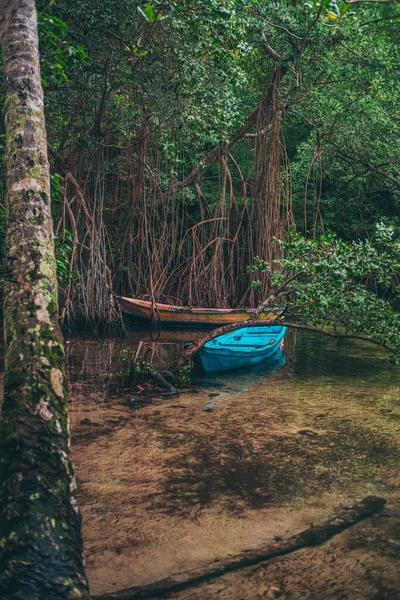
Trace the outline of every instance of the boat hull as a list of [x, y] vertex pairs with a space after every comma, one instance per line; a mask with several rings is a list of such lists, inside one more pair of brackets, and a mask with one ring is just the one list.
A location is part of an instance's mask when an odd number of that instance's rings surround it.
[[196, 364], [200, 365], [206, 373], [212, 372], [250, 368], [261, 363], [275, 360], [279, 353], [284, 336], [286, 332], [286, 328], [282, 326], [259, 326], [261, 327], [245, 328], [218, 337], [204, 345], [196, 354], [194, 358]]
[[[123, 297], [115, 297], [124, 313], [137, 322], [148, 325], [152, 323], [159, 324], [165, 326], [191, 327], [214, 328], [220, 326], [245, 321], [252, 317], [250, 310], [244, 309], [223, 309], [183, 307], [173, 306], [157, 303], [153, 305], [151, 302]], [[283, 309], [271, 309], [258, 314], [258, 320], [274, 320], [282, 315]]]

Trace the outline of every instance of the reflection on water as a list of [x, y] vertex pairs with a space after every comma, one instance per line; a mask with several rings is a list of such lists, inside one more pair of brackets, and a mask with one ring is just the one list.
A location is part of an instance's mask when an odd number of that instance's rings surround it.
[[[115, 374], [124, 368], [124, 356], [134, 356], [142, 341], [140, 357], [161, 370], [176, 360], [186, 345], [202, 333], [196, 332], [136, 332], [121, 340], [69, 340], [68, 359], [71, 387], [71, 415], [74, 458], [77, 472], [88, 568], [94, 594], [154, 580], [260, 544], [273, 537], [289, 535], [334, 513], [340, 504], [352, 502], [372, 493], [385, 496], [394, 508], [399, 501], [400, 416], [399, 367], [390, 366], [387, 355], [375, 347], [306, 334], [287, 333], [284, 351], [278, 362], [253, 371], [193, 374], [193, 387], [177, 397], [153, 400], [134, 412], [129, 402], [132, 390], [115, 387]], [[386, 521], [388, 528], [398, 524], [398, 519]]]
[[229, 380], [229, 394], [212, 404], [216, 406], [222, 402], [249, 391], [264, 381], [268, 377], [275, 373], [286, 364], [286, 357], [282, 350], [279, 350], [270, 361], [259, 364], [247, 369], [240, 369], [230, 372], [216, 372], [207, 374], [203, 376], [201, 383], [204, 388], [213, 387], [217, 387], [222, 388], [226, 387], [227, 377]]
[[[316, 381], [320, 376], [327, 380], [337, 380], [362, 384], [368, 380], [374, 379], [373, 385], [397, 379], [397, 369], [390, 366], [388, 356], [372, 345], [354, 343], [347, 340], [334, 340], [315, 334], [296, 335], [294, 331], [287, 331], [284, 352], [279, 355], [277, 361], [256, 366], [251, 369], [204, 375], [199, 372], [194, 372], [195, 385], [214, 386], [224, 385], [230, 388], [236, 382], [240, 385], [248, 380], [254, 383], [275, 372], [286, 363], [285, 369], [280, 376], [282, 380], [290, 373], [291, 377]], [[112, 376], [121, 368], [121, 354], [124, 350], [133, 358], [141, 342], [140, 360], [147, 360], [159, 370], [165, 369], [176, 361], [187, 346], [204, 334], [198, 331], [138, 331], [129, 333], [124, 339], [100, 340], [74, 338], [67, 342], [67, 359], [72, 379], [93, 387], [94, 392], [104, 389]]]
[[[176, 361], [188, 346], [202, 336], [205, 332], [193, 331], [141, 331], [130, 332], [124, 339], [111, 339], [97, 340], [77, 338], [73, 338], [67, 341], [67, 360], [70, 371], [70, 379], [89, 385], [95, 383], [94, 392], [100, 392], [101, 382], [105, 384], [110, 381], [112, 375], [124, 368], [123, 362], [127, 360], [126, 357], [135, 357], [139, 348], [141, 354], [136, 358], [140, 361], [147, 361], [160, 371], [166, 369]], [[293, 353], [293, 348], [295, 337], [287, 335], [290, 341], [286, 343], [285, 352], [280, 351], [274, 358], [272, 362], [266, 362], [248, 369], [230, 372], [221, 375], [215, 374], [205, 375], [195, 369], [193, 375], [197, 385], [218, 385], [230, 379], [240, 381], [244, 376], [256, 381], [261, 377], [265, 377], [275, 372], [286, 363], [286, 356]]]

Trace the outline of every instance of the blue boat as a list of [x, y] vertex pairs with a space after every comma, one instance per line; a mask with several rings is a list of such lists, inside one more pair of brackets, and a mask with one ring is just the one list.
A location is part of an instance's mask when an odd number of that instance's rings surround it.
[[286, 330], [285, 326], [259, 326], [255, 327], [248, 327], [242, 328], [230, 333], [222, 335], [208, 342], [198, 351], [194, 357], [195, 362], [201, 365], [205, 372], [211, 372], [252, 367], [265, 361], [273, 360], [280, 349]]

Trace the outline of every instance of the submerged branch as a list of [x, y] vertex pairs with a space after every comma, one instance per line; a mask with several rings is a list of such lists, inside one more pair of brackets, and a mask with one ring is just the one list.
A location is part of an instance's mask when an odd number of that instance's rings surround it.
[[179, 394], [178, 390], [159, 373], [153, 366], [149, 365], [148, 370], [152, 378], [156, 380], [161, 386], [169, 390], [169, 391], [168, 395], [172, 395]]
[[235, 331], [242, 328], [266, 326], [273, 326], [282, 325], [289, 329], [293, 329], [305, 331], [313, 333], [318, 333], [329, 337], [346, 339], [359, 340], [369, 342], [385, 349], [398, 359], [399, 353], [393, 348], [377, 339], [362, 334], [334, 332], [328, 331], [321, 328], [295, 323], [285, 322], [280, 319], [272, 320], [256, 320], [252, 319], [227, 325], [211, 331], [188, 347], [181, 356], [173, 369], [178, 370], [190, 361], [194, 354], [198, 351], [208, 342], [219, 336]]
[[168, 594], [199, 585], [209, 580], [240, 569], [250, 567], [267, 561], [272, 558], [283, 556], [303, 548], [319, 545], [382, 509], [387, 502], [383, 497], [369, 496], [352, 507], [343, 509], [339, 514], [319, 525], [311, 527], [289, 538], [261, 548], [245, 551], [235, 557], [216, 561], [210, 565], [194, 570], [178, 574], [141, 587], [137, 586], [126, 590], [101, 596], [92, 596], [92, 600], [135, 600]]

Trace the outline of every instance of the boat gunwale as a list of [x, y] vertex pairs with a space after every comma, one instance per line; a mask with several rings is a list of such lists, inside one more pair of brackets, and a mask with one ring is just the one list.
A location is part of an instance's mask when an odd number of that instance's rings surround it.
[[[186, 314], [191, 315], [189, 314], [220, 315], [240, 315], [247, 314], [251, 315], [253, 309], [249, 308], [237, 309], [199, 308], [194, 308], [186, 306], [181, 307], [174, 305], [168, 305], [141, 300], [120, 296], [116, 296], [117, 301], [121, 301], [140, 309], [150, 310], [154, 307], [155, 312], [160, 312], [164, 311], [169, 313]], [[279, 307], [274, 307], [263, 310], [264, 313], [278, 313], [283, 312], [283, 308]], [[129, 312], [129, 310], [123, 308], [124, 312]]]
[[[251, 357], [257, 357], [261, 355], [267, 356], [272, 354], [279, 346], [286, 333], [286, 326], [280, 326], [281, 331], [277, 332], [271, 332], [270, 336], [266, 331], [267, 338], [270, 338], [269, 342], [261, 346], [259, 345], [256, 347], [250, 343], [246, 346], [244, 345], [218, 345], [213, 346], [211, 345], [217, 338], [206, 343], [199, 351], [200, 353], [215, 356], [219, 355], [232, 357], [237, 356], [238, 358]], [[273, 339], [273, 335], [277, 335], [273, 344], [268, 343]], [[223, 334], [221, 337], [229, 336], [231, 334]], [[234, 332], [236, 335], [239, 329]]]

